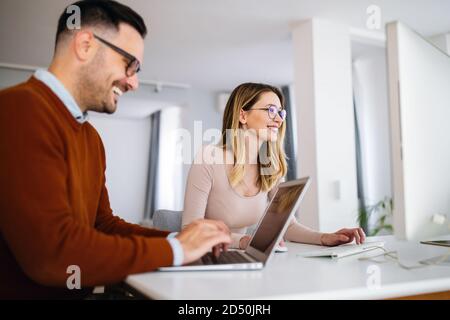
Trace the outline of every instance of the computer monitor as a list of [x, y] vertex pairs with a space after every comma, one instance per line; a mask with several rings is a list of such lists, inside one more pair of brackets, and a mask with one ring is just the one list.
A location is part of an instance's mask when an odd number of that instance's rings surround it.
[[[387, 25], [387, 43], [389, 86], [391, 156], [392, 160], [394, 231], [397, 238], [413, 240], [418, 239], [422, 240], [450, 233], [449, 225], [450, 209], [450, 56], [400, 22], [394, 22]], [[435, 215], [439, 215], [441, 223], [432, 222]]]

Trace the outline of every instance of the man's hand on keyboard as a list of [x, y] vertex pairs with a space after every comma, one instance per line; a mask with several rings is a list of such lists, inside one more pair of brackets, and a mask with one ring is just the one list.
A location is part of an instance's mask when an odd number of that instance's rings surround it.
[[184, 252], [184, 259], [183, 264], [187, 264], [197, 260], [212, 249], [214, 255], [219, 256], [221, 251], [226, 251], [231, 241], [230, 232], [227, 226], [223, 222], [203, 219], [201, 219], [193, 222], [184, 228], [176, 237], [179, 240]]
[[351, 228], [349, 229], [345, 228], [333, 233], [324, 233], [321, 237], [321, 244], [325, 246], [335, 246], [339, 245], [353, 242], [355, 239], [356, 244], [360, 244], [364, 243], [366, 237], [364, 232], [362, 228]]

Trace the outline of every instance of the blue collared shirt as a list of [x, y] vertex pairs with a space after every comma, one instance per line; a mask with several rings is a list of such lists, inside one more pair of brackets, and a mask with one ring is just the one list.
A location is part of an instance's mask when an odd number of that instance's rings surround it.
[[[83, 113], [75, 100], [68, 90], [64, 86], [53, 74], [46, 70], [42, 69], [38, 69], [33, 76], [42, 82], [51, 89], [56, 96], [60, 99], [77, 122], [82, 123], [86, 122], [88, 120], [88, 116], [87, 111]], [[178, 233], [172, 233], [167, 236], [167, 240], [172, 248], [173, 256], [173, 265], [178, 266], [182, 265], [184, 258], [184, 253], [181, 245], [178, 239], [174, 238]]]
[[175, 238], [178, 233], [179, 232], [173, 232], [168, 235], [167, 238], [172, 248], [174, 258], [173, 263], [174, 266], [181, 266], [183, 263], [184, 257], [184, 253], [181, 245], [178, 239]]
[[73, 97], [60, 81], [54, 75], [48, 71], [43, 69], [39, 69], [34, 73], [34, 77], [41, 81], [50, 88], [57, 97], [61, 100], [68, 110], [72, 115], [79, 123], [83, 123], [88, 120], [88, 116], [87, 112], [82, 112], [77, 103]]

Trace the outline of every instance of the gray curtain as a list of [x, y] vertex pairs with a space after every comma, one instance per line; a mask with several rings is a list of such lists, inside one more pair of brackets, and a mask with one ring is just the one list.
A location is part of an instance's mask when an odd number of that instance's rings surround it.
[[291, 94], [289, 86], [282, 86], [282, 92], [285, 98], [285, 108], [287, 112], [286, 125], [285, 147], [285, 151], [287, 156], [288, 169], [286, 177], [287, 181], [297, 179], [297, 167], [295, 150], [295, 145], [297, 142], [294, 132], [293, 127], [296, 123], [292, 116], [292, 108], [293, 108], [291, 100]]
[[149, 154], [149, 165], [148, 170], [147, 189], [146, 204], [145, 208], [144, 219], [151, 219], [153, 216], [155, 210], [157, 193], [156, 187], [157, 179], [157, 175], [159, 163], [158, 162], [160, 134], [160, 127], [161, 111], [152, 114], [150, 119], [151, 123], [150, 143]]

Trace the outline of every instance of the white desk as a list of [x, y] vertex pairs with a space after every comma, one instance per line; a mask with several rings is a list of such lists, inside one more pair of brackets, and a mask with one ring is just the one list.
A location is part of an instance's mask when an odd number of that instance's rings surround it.
[[[450, 291], [450, 265], [433, 266], [412, 270], [401, 269], [395, 262], [389, 261], [380, 265], [370, 261], [358, 261], [359, 257], [382, 253], [378, 249], [369, 253], [335, 260], [324, 258], [308, 258], [298, 257], [297, 253], [313, 250], [318, 246], [288, 243], [288, 253], [277, 253], [261, 271], [242, 271], [174, 272], [154, 272], [128, 276], [125, 283], [151, 299], [222, 299], [226, 300], [241, 299], [382, 299]], [[397, 241], [393, 236], [369, 238], [372, 241], [381, 240], [386, 242], [385, 249], [396, 250], [401, 261], [408, 265], [418, 264], [419, 260], [430, 258], [447, 253], [449, 248], [419, 244], [418, 242]]]

